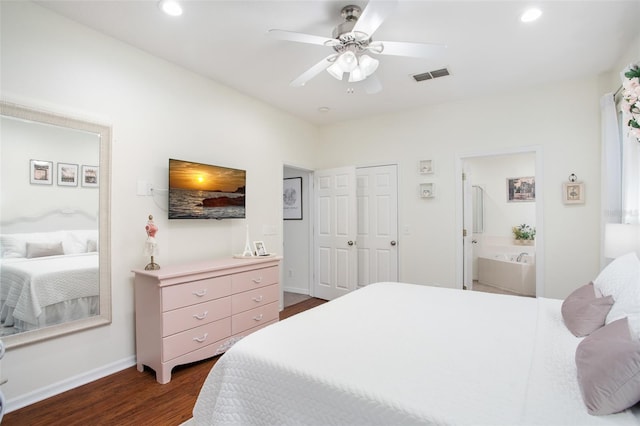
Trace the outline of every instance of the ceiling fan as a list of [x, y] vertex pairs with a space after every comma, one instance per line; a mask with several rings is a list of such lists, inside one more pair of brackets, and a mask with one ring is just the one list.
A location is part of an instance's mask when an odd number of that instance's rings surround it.
[[289, 86], [298, 87], [303, 86], [310, 80], [325, 70], [336, 79], [342, 80], [347, 73], [349, 82], [357, 82], [365, 80], [370, 83], [364, 88], [369, 93], [375, 93], [381, 89], [381, 85], [375, 78], [371, 78], [379, 65], [379, 61], [368, 54], [379, 55], [391, 55], [423, 58], [436, 56], [442, 53], [446, 49], [446, 45], [438, 44], [388, 41], [373, 41], [372, 35], [396, 6], [398, 0], [377, 2], [372, 0], [366, 6], [363, 11], [359, 6], [349, 5], [342, 8], [341, 14], [345, 21], [335, 27], [331, 38], [283, 30], [277, 29], [270, 29], [268, 34], [277, 39], [326, 46], [332, 48], [334, 52], [324, 58], [291, 82]]

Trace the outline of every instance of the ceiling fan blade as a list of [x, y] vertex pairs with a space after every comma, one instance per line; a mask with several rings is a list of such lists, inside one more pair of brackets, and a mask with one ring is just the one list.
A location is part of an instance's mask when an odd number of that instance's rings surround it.
[[377, 1], [371, 0], [363, 10], [354, 27], [352, 32], [359, 32], [367, 34], [370, 37], [378, 28], [386, 18], [395, 8], [397, 4], [397, 0], [389, 1]]
[[321, 45], [328, 46], [332, 46], [340, 42], [336, 39], [318, 36], [295, 32], [283, 30], [276, 29], [272, 29], [268, 31], [268, 35], [276, 39], [311, 44]]
[[[375, 41], [370, 44], [369, 49], [372, 53], [386, 55], [403, 56], [425, 58], [430, 58], [437, 57], [445, 53], [447, 46], [442, 44], [419, 43], [405, 42]], [[379, 48], [381, 44], [382, 49]]]
[[375, 94], [379, 93], [382, 89], [382, 85], [380, 81], [375, 74], [370, 76], [363, 81], [363, 86], [366, 94]]
[[295, 87], [300, 87], [305, 85], [307, 81], [311, 80], [314, 77], [319, 74], [332, 64], [335, 60], [337, 54], [333, 54], [326, 57], [316, 64], [310, 68], [290, 83], [290, 86]]

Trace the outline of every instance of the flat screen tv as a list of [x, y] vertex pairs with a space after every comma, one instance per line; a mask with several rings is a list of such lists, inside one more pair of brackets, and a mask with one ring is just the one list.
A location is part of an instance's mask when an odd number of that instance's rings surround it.
[[168, 219], [212, 219], [245, 218], [245, 201], [246, 171], [242, 170], [181, 160], [169, 159], [169, 196]]

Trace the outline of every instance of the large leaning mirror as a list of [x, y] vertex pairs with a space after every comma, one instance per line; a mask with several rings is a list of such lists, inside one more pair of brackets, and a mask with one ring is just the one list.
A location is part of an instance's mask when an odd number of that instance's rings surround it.
[[0, 100], [0, 337], [8, 348], [19, 346], [97, 326], [109, 324], [111, 319], [110, 240], [110, 159], [111, 129], [107, 126], [14, 104]]

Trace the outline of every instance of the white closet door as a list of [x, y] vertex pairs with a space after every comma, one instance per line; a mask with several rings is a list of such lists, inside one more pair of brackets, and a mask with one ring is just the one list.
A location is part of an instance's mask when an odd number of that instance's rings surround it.
[[397, 165], [392, 165], [358, 168], [356, 172], [357, 178], [357, 204], [358, 220], [357, 224], [358, 270], [358, 288], [375, 282], [388, 281], [398, 281], [398, 241], [397, 218]]
[[356, 289], [357, 271], [357, 256], [356, 245], [357, 229], [355, 170], [354, 166], [334, 169], [315, 171], [316, 206], [315, 247], [315, 264], [314, 295], [319, 298], [331, 300]]

